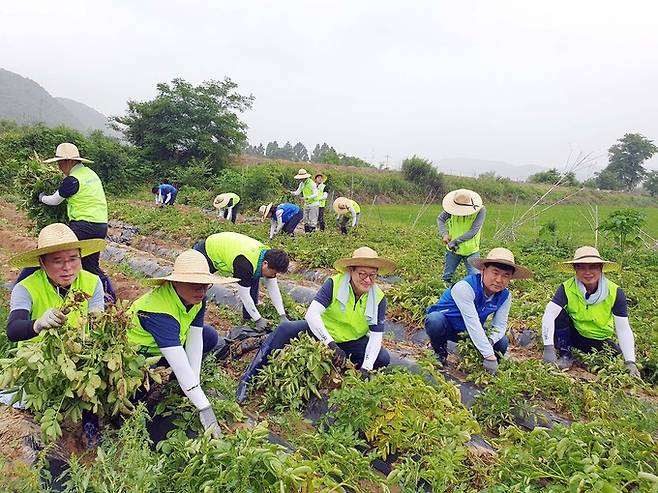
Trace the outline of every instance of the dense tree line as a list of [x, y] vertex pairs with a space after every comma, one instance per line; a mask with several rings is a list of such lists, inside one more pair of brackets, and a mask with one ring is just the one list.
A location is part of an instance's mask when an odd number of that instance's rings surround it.
[[293, 146], [288, 140], [283, 146], [279, 146], [278, 141], [272, 141], [265, 146], [261, 143], [256, 146], [247, 144], [244, 149], [244, 154], [272, 159], [278, 159], [301, 162], [306, 162], [332, 164], [338, 165], [364, 167], [371, 167], [372, 164], [357, 157], [339, 153], [331, 146], [326, 143], [316, 145], [310, 156], [304, 143], [298, 142]]

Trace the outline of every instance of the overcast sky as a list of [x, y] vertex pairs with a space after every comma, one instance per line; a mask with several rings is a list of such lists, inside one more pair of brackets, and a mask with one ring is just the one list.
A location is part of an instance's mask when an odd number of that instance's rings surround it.
[[0, 66], [37, 81], [53, 95], [76, 99], [108, 115], [124, 113], [127, 99], [144, 100], [155, 96], [155, 84], [180, 77], [194, 83], [229, 76], [239, 84], [240, 93], [255, 95], [254, 109], [244, 114], [251, 142], [303, 141], [310, 151], [316, 143], [325, 141], [340, 151], [377, 163], [390, 156], [391, 165], [414, 153], [433, 160], [462, 157], [561, 167], [577, 152], [595, 153], [604, 164], [607, 148], [626, 132], [639, 132], [658, 141], [658, 1], [553, 0], [549, 1], [385, 1], [381, 0], [232, 2], [187, 0], [37, 1], [24, 0], [0, 2]]

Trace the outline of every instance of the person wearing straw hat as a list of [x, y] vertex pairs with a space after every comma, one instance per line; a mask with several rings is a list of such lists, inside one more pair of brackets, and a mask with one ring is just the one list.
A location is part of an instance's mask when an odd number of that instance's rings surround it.
[[[627, 369], [632, 376], [640, 376], [635, 360], [635, 346], [634, 335], [629, 324], [627, 300], [623, 289], [606, 277], [605, 273], [618, 270], [618, 265], [613, 262], [602, 259], [597, 249], [590, 246], [582, 246], [575, 251], [573, 259], [560, 263], [560, 270], [574, 273], [573, 277], [563, 282], [558, 288], [552, 300], [547, 304], [542, 320], [542, 337], [544, 345], [543, 360], [548, 363], [558, 364], [563, 369], [569, 368], [573, 362], [572, 347], [584, 352], [600, 351], [606, 346], [623, 355]], [[610, 339], [615, 331], [619, 344]], [[560, 350], [560, 359], [556, 357], [555, 347]]]
[[[509, 343], [506, 334], [508, 317], [511, 305], [511, 294], [508, 288], [511, 279], [527, 279], [532, 277], [532, 272], [520, 265], [516, 264], [512, 251], [499, 247], [491, 250], [485, 259], [471, 257], [469, 261], [480, 273], [469, 275], [444, 291], [440, 299], [426, 310], [425, 329], [439, 361], [444, 365], [447, 358], [447, 340], [457, 341], [467, 334], [483, 357], [483, 366], [487, 372], [494, 374], [498, 367], [498, 355], [505, 355]], [[484, 328], [488, 316], [492, 316], [489, 333]]]
[[[32, 272], [13, 286], [10, 299], [10, 311], [7, 324], [7, 338], [20, 346], [33, 343], [43, 338], [44, 331], [50, 329], [58, 329], [67, 323], [76, 326], [86, 319], [89, 313], [104, 311], [104, 294], [102, 282], [98, 276], [83, 269], [82, 262], [83, 257], [99, 252], [105, 248], [107, 241], [100, 239], [79, 240], [71, 228], [61, 223], [53, 223], [43, 228], [38, 235], [36, 248], [12, 257], [8, 263], [14, 267], [34, 268]], [[100, 440], [98, 418], [91, 412], [83, 411], [82, 426], [89, 448], [97, 445]], [[73, 295], [79, 292], [84, 293], [87, 298], [65, 314], [61, 311], [61, 307], [70, 300]]]
[[271, 226], [269, 236], [270, 240], [281, 231], [289, 235], [294, 235], [295, 228], [301, 220], [303, 215], [301, 209], [295, 204], [287, 203], [283, 203], [276, 205], [270, 203], [259, 207], [259, 212], [264, 220], [269, 217], [271, 220]]
[[319, 210], [318, 193], [317, 185], [305, 168], [300, 168], [294, 178], [300, 181], [297, 189], [290, 193], [296, 196], [302, 195], [304, 201], [303, 214], [304, 228], [305, 232], [313, 232], [317, 226]]
[[260, 313], [257, 308], [260, 281], [261, 277], [281, 321], [287, 320], [284, 306], [277, 280], [277, 274], [287, 272], [289, 264], [289, 258], [286, 252], [278, 249], [270, 249], [257, 240], [242, 234], [233, 232], [223, 232], [211, 235], [205, 240], [198, 241], [193, 248], [203, 254], [206, 259], [211, 272], [218, 272], [223, 275], [238, 278], [238, 294], [243, 306], [243, 316], [246, 321], [252, 318], [258, 331], [265, 331], [270, 323]]
[[358, 225], [361, 209], [359, 204], [355, 201], [346, 197], [338, 197], [333, 204], [333, 208], [338, 217], [340, 230], [341, 234], [347, 234], [348, 232], [347, 225], [351, 217], [351, 227], [354, 228]]
[[318, 226], [321, 231], [325, 231], [325, 220], [324, 215], [328, 193], [328, 189], [326, 185], [327, 177], [321, 173], [317, 173], [314, 177], [318, 192]]
[[214, 437], [221, 435], [218, 423], [209, 401], [200, 385], [200, 372], [202, 355], [214, 349], [218, 343], [218, 333], [214, 328], [204, 323], [206, 304], [205, 295], [212, 284], [225, 284], [235, 282], [237, 279], [219, 277], [210, 273], [206, 260], [202, 254], [194, 250], [183, 251], [176, 259], [172, 273], [165, 277], [144, 280], [143, 284], [155, 288], [134, 301], [129, 310], [132, 317], [132, 324], [127, 333], [128, 340], [140, 347], [140, 352], [148, 356], [162, 356], [175, 375], [176, 379], [182, 390], [199, 412], [200, 420], [206, 430], [210, 429]]
[[[73, 143], [63, 143], [58, 145], [54, 157], [43, 162], [48, 163], [56, 162], [65, 177], [59, 188], [52, 195], [39, 194], [39, 200], [43, 203], [50, 206], [56, 206], [67, 200], [67, 214], [70, 227], [79, 240], [92, 239], [105, 239], [108, 229], [108, 215], [106, 198], [100, 178], [94, 171], [85, 165], [94, 162], [81, 157], [78, 149]], [[107, 299], [112, 302], [117, 299], [110, 281], [99, 265], [100, 256], [97, 252], [82, 258], [82, 266], [85, 271], [98, 275], [101, 279]]]
[[177, 195], [177, 188], [171, 184], [167, 183], [163, 183], [159, 185], [152, 188], [152, 192], [155, 196], [155, 202], [156, 206], [173, 206]]
[[230, 192], [217, 195], [212, 205], [217, 209], [218, 216], [230, 221], [235, 224], [240, 206], [239, 204], [241, 199], [237, 194]]
[[481, 229], [486, 217], [486, 209], [479, 194], [471, 190], [465, 189], [460, 189], [449, 192], [443, 199], [442, 204], [444, 210], [437, 218], [439, 233], [446, 248], [444, 271], [442, 278], [447, 284], [451, 283], [454, 273], [462, 260], [469, 275], [477, 274], [479, 272], [468, 262], [468, 258], [475, 258], [479, 257]]
[[333, 350], [333, 362], [336, 367], [342, 367], [346, 359], [350, 359], [366, 378], [371, 370], [388, 366], [391, 357], [382, 346], [385, 316], [387, 303], [383, 292], [376, 283], [377, 275], [392, 272], [396, 266], [392, 261], [378, 256], [377, 252], [368, 247], [362, 247], [355, 250], [350, 257], [340, 259], [335, 262], [334, 266], [338, 273], [327, 279], [314, 298], [307, 311], [303, 321], [285, 321], [265, 340], [254, 359], [241, 378], [237, 391], [238, 402], [242, 402], [246, 398], [248, 383], [255, 373], [267, 363], [268, 358], [272, 351], [282, 348], [302, 331], [307, 331]]

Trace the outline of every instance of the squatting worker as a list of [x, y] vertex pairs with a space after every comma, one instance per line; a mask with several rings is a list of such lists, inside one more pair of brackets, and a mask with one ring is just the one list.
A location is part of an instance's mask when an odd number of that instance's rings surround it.
[[178, 192], [177, 188], [171, 184], [167, 183], [163, 183], [159, 185], [152, 188], [152, 192], [155, 196], [155, 204], [158, 206], [173, 206]]
[[[491, 374], [496, 373], [498, 366], [497, 355], [505, 355], [509, 343], [506, 334], [508, 318], [511, 305], [511, 295], [508, 286], [511, 279], [529, 279], [533, 274], [524, 267], [516, 264], [512, 252], [505, 248], [493, 248], [485, 259], [472, 258], [468, 260], [480, 273], [469, 275], [444, 291], [440, 299], [426, 310], [425, 329], [439, 361], [444, 365], [447, 357], [447, 340], [458, 341], [467, 333], [483, 358], [483, 366]], [[486, 319], [493, 315], [488, 335], [484, 327]]]
[[333, 350], [333, 363], [340, 368], [348, 357], [366, 377], [371, 370], [387, 366], [390, 361], [390, 355], [382, 346], [386, 306], [386, 299], [383, 292], [376, 283], [378, 274], [391, 273], [396, 267], [392, 261], [378, 256], [377, 252], [367, 247], [362, 247], [355, 250], [351, 257], [337, 260], [334, 265], [338, 273], [327, 280], [320, 289], [306, 312], [305, 320], [284, 322], [265, 340], [256, 356], [240, 380], [237, 392], [238, 401], [242, 402], [246, 398], [248, 384], [253, 375], [267, 362], [269, 355], [273, 350], [282, 348], [302, 331], [308, 331]]
[[360, 205], [355, 201], [346, 197], [338, 197], [333, 204], [333, 208], [337, 215], [341, 234], [347, 234], [348, 230], [347, 226], [351, 218], [351, 227], [354, 228], [358, 226], [361, 210]]
[[240, 196], [231, 192], [218, 194], [214, 200], [213, 205], [217, 210], [218, 216], [235, 224], [237, 219], [238, 212], [240, 208]]
[[262, 215], [262, 220], [271, 219], [271, 225], [269, 235], [271, 241], [276, 234], [282, 231], [289, 235], [293, 235], [296, 227], [302, 218], [302, 210], [295, 204], [287, 203], [283, 203], [276, 205], [269, 203], [269, 204], [260, 206], [259, 211]]
[[477, 270], [469, 263], [467, 259], [479, 257], [481, 229], [486, 217], [486, 209], [483, 205], [480, 195], [473, 191], [466, 189], [460, 189], [449, 192], [442, 201], [443, 210], [437, 218], [439, 233], [446, 248], [444, 271], [442, 278], [446, 283], [451, 283], [454, 273], [459, 265], [463, 261], [468, 274], [477, 274]]
[[[542, 334], [544, 346], [543, 361], [550, 363], [558, 363], [561, 368], [569, 368], [572, 363], [572, 347], [585, 352], [600, 350], [605, 346], [612, 348], [615, 353], [623, 355], [627, 369], [632, 376], [640, 376], [635, 360], [635, 347], [634, 336], [629, 323], [627, 301], [623, 290], [616, 284], [607, 278], [604, 273], [616, 270], [618, 264], [602, 259], [597, 249], [590, 246], [584, 246], [577, 249], [572, 260], [561, 263], [561, 269], [573, 272], [575, 276], [561, 283], [552, 299], [547, 305], [542, 320]], [[618, 345], [611, 339], [614, 331], [617, 335]], [[555, 346], [560, 350], [560, 359], [556, 359]]]
[[[43, 228], [38, 235], [37, 248], [12, 257], [8, 263], [14, 267], [33, 268], [28, 276], [15, 284], [11, 292], [9, 316], [7, 326], [7, 339], [20, 345], [32, 343], [43, 338], [43, 330], [59, 328], [66, 323], [75, 326], [86, 322], [89, 313], [104, 311], [104, 294], [102, 282], [98, 276], [83, 269], [82, 262], [83, 257], [99, 252], [105, 248], [107, 241], [100, 239], [78, 240], [75, 234], [66, 224], [54, 223]], [[98, 418], [92, 413], [83, 411], [83, 429], [89, 446], [95, 446], [99, 440]], [[60, 309], [76, 292], [83, 292], [88, 298], [65, 315]]]
[[181, 253], [175, 260], [173, 272], [166, 277], [147, 279], [142, 283], [155, 288], [136, 300], [129, 309], [132, 316], [132, 324], [127, 333], [128, 340], [140, 347], [140, 352], [148, 356], [162, 355], [173, 372], [180, 387], [199, 412], [201, 422], [206, 430], [210, 429], [214, 437], [220, 436], [218, 423], [209, 401], [200, 385], [200, 372], [202, 355], [214, 349], [218, 343], [218, 333], [213, 327], [204, 324], [206, 304], [205, 297], [207, 291], [212, 284], [225, 284], [236, 280], [212, 275], [209, 271], [206, 259], [196, 250], [188, 250]]
[[259, 284], [262, 278], [271, 300], [282, 322], [287, 320], [281, 294], [276, 278], [277, 274], [287, 272], [289, 264], [289, 258], [286, 252], [276, 249], [270, 249], [257, 240], [242, 234], [231, 232], [222, 232], [210, 236], [205, 240], [198, 241], [193, 248], [203, 254], [206, 259], [211, 272], [218, 272], [222, 275], [238, 278], [238, 293], [243, 306], [243, 316], [245, 320], [253, 319], [257, 329], [264, 331], [268, 326], [268, 320], [261, 316], [256, 306], [258, 302]]
[[[67, 199], [67, 213], [69, 225], [79, 240], [94, 239], [105, 239], [108, 229], [108, 215], [106, 199], [101, 181], [97, 174], [85, 165], [93, 162], [87, 159], [81, 158], [77, 147], [70, 143], [61, 143], [56, 150], [55, 157], [43, 162], [48, 163], [56, 162], [59, 168], [65, 176], [59, 188], [51, 195], [40, 194], [39, 200], [46, 205], [55, 206]], [[103, 283], [104, 290], [108, 301], [113, 302], [117, 299], [109, 279], [101, 269], [99, 263], [99, 253], [94, 253], [82, 258], [82, 266], [85, 271], [98, 275]]]
[[314, 176], [314, 180], [316, 184], [318, 192], [318, 226], [321, 231], [325, 231], [325, 208], [329, 190], [326, 184], [327, 177], [321, 173], [319, 173]]
[[301, 193], [304, 202], [303, 211], [304, 230], [308, 233], [314, 231], [317, 226], [319, 212], [318, 191], [315, 181], [311, 179], [311, 175], [302, 167], [294, 177], [295, 179], [299, 180], [299, 184], [296, 190], [290, 193], [298, 197]]

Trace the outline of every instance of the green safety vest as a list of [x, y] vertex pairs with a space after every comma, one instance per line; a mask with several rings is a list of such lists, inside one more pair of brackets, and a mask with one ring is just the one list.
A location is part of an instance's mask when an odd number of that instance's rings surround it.
[[241, 199], [240, 198], [236, 193], [231, 193], [229, 192], [224, 194], [234, 201], [232, 205], [233, 207], [239, 203]]
[[[451, 215], [446, 222], [447, 231], [451, 239], [452, 240], [458, 238], [470, 230], [472, 225], [477, 217], [477, 213], [466, 216], [461, 216]], [[480, 246], [481, 228], [472, 238], [461, 243], [457, 248], [456, 253], [462, 256], [468, 256], [480, 250]], [[449, 249], [447, 244], [445, 249]]]
[[[31, 320], [35, 320], [41, 317], [47, 310], [60, 307], [77, 291], [81, 291], [85, 293], [90, 297], [94, 294], [99, 281], [99, 277], [89, 272], [81, 270], [69, 288], [67, 295], [63, 298], [59, 295], [56, 288], [50, 281], [43, 269], [39, 269], [18, 283], [26, 289], [32, 298], [32, 306], [29, 316]], [[88, 300], [84, 300], [80, 305], [80, 309], [69, 312], [68, 317], [68, 324], [72, 326], [77, 326], [81, 320], [85, 318], [88, 313]], [[19, 342], [19, 345], [27, 343], [35, 342], [43, 338], [43, 333], [40, 333], [34, 337], [28, 340]]]
[[89, 168], [83, 165], [78, 166], [72, 169], [69, 176], [75, 177], [79, 183], [79, 191], [67, 199], [67, 214], [70, 221], [77, 221], [82, 220], [95, 223], [108, 223], [108, 215], [107, 204], [101, 180], [95, 172]]
[[[336, 343], [356, 340], [364, 336], [368, 333], [369, 328], [365, 313], [368, 297], [368, 293], [363, 294], [357, 302], [351, 284], [349, 287], [349, 296], [345, 311], [342, 311], [341, 304], [337, 299], [338, 291], [341, 284], [345, 276], [349, 276], [348, 272], [331, 276], [333, 283], [332, 301], [321, 316], [327, 330]], [[376, 285], [377, 300], [378, 304], [383, 299], [384, 295], [383, 291]]]
[[612, 309], [616, 300], [618, 285], [608, 280], [609, 291], [608, 296], [605, 300], [599, 303], [587, 305], [583, 294], [578, 288], [575, 278], [571, 278], [563, 283], [564, 288], [567, 299], [566, 311], [570, 317], [576, 330], [583, 336], [590, 339], [601, 340], [609, 339], [614, 334], [614, 321]]
[[[320, 183], [322, 184], [317, 185], [318, 193], [318, 197], [323, 197], [323, 195], [325, 187], [325, 183]], [[320, 208], [324, 208], [326, 205], [326, 198], [318, 198], [318, 203]]]
[[237, 256], [242, 255], [248, 259], [253, 266], [255, 272], [257, 268], [259, 258], [262, 251], [268, 248], [257, 240], [242, 234], [233, 232], [223, 232], [214, 234], [208, 237], [205, 244], [206, 253], [213, 263], [218, 272], [225, 276], [233, 276], [233, 262]]
[[159, 355], [161, 352], [152, 334], [143, 328], [140, 322], [140, 311], [143, 317], [150, 313], [171, 315], [180, 325], [180, 339], [181, 345], [185, 344], [192, 323], [201, 309], [202, 303], [195, 304], [188, 311], [175, 290], [171, 282], [166, 282], [145, 294], [136, 300], [129, 309], [132, 319], [132, 324], [127, 333], [128, 340], [132, 343], [141, 346], [141, 350], [150, 355]]
[[308, 198], [313, 194], [313, 188], [314, 182], [309, 176], [304, 182], [302, 190], [302, 194], [305, 202], [305, 205], [309, 206], [314, 205], [318, 205], [318, 197], [312, 199]]
[[360, 205], [355, 201], [354, 200], [350, 200], [351, 204], [351, 206], [354, 210], [356, 214], [359, 214], [361, 211]]

